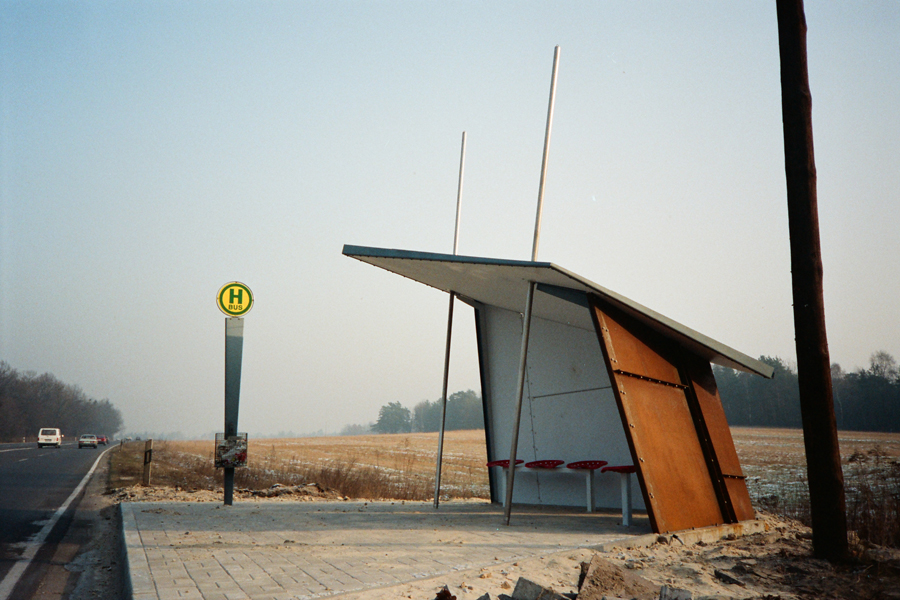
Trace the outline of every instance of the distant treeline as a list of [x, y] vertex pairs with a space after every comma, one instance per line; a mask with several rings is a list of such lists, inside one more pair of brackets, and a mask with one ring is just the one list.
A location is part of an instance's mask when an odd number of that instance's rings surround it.
[[[349, 425], [343, 428], [340, 435], [362, 435], [370, 433], [389, 433], [434, 432], [440, 429], [442, 402], [438, 399], [433, 401], [424, 400], [415, 405], [412, 411], [397, 402], [392, 402], [380, 408], [378, 421], [367, 426], [361, 425]], [[455, 392], [448, 397], [445, 430], [484, 429], [483, 407], [480, 396], [472, 390]]]
[[[847, 373], [837, 363], [831, 366], [835, 414], [838, 428], [844, 430], [900, 432], [900, 370], [894, 357], [882, 350], [871, 355], [869, 367]], [[714, 371], [724, 408], [729, 424], [739, 426], [783, 427], [802, 428], [800, 411], [798, 378], [796, 371], [780, 358], [762, 356], [760, 360], [776, 369], [772, 380], [714, 365]]]
[[[798, 376], [795, 370], [780, 358], [762, 356], [760, 360], [774, 368], [774, 377], [769, 379], [719, 366], [713, 368], [729, 425], [742, 426], [801, 428]], [[900, 432], [900, 370], [894, 357], [882, 350], [871, 355], [870, 366], [847, 373], [837, 363], [831, 367], [835, 412], [838, 428], [844, 430]], [[362, 435], [370, 433], [438, 432], [440, 425], [441, 401], [420, 401], [411, 411], [395, 401], [381, 407], [377, 422], [367, 425], [347, 425], [340, 435]], [[475, 391], [455, 392], [448, 398], [446, 430], [484, 428], [482, 401]]]
[[87, 397], [81, 389], [76, 386], [62, 382], [49, 373], [38, 375], [32, 372], [19, 373], [5, 362], [0, 361], [0, 441], [20, 441], [24, 438], [34, 441], [40, 428], [59, 428], [68, 439], [74, 441], [79, 434], [89, 433], [111, 436], [121, 430], [123, 422], [120, 412], [107, 399], [98, 400]]

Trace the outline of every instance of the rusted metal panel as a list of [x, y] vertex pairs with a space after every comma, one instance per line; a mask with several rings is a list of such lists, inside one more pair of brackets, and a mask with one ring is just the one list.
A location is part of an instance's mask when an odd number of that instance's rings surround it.
[[[725, 523], [732, 523], [737, 521], [735, 512], [716, 453], [712, 438], [706, 422], [694, 388], [691, 384], [687, 390], [687, 397], [689, 408], [691, 412], [699, 442], [704, 453], [711, 483], [716, 493]], [[691, 382], [690, 376], [686, 371], [690, 370], [689, 367], [682, 372], [683, 381]], [[682, 365], [692, 363], [689, 356], [680, 361]]]
[[755, 515], [745, 483], [743, 474], [711, 368], [709, 363], [698, 357], [692, 357], [687, 362], [686, 373], [695, 396], [704, 427], [709, 439], [711, 458], [714, 463], [714, 476], [720, 477], [724, 504], [728, 505], [729, 516], [736, 521], [753, 519]]
[[710, 478], [705, 455], [698, 439], [684, 389], [617, 375], [617, 384], [627, 421], [626, 428], [631, 431], [634, 449], [637, 460], [635, 464], [644, 480], [648, 505], [653, 507], [654, 517], [659, 532], [664, 532], [725, 523], [717, 495]]
[[664, 357], [662, 353], [667, 352], [663, 346], [664, 342], [660, 335], [651, 335], [648, 330], [641, 340], [635, 335], [633, 324], [628, 328], [614, 318], [605, 318], [605, 325], [606, 331], [600, 331], [607, 339], [616, 341], [611, 345], [610, 360], [613, 370], [674, 384], [681, 384], [680, 378], [677, 367]]
[[596, 298], [591, 298], [592, 312], [614, 388], [628, 442], [631, 449], [651, 523], [655, 531], [664, 532], [726, 523], [727, 518], [722, 509], [722, 492], [716, 490], [710, 470], [710, 451], [704, 448], [698, 432], [695, 417], [699, 411], [691, 409], [690, 402], [696, 402], [688, 381], [682, 381], [680, 352], [655, 333], [611, 307], [605, 306]]
[[755, 519], [755, 514], [744, 477], [737, 477], [725, 476], [725, 484], [735, 512], [736, 521], [743, 521]]
[[709, 364], [701, 359], [691, 360], [686, 371], [696, 397], [717, 456], [717, 460], [724, 475], [743, 477], [743, 474], [719, 395], [714, 377]]

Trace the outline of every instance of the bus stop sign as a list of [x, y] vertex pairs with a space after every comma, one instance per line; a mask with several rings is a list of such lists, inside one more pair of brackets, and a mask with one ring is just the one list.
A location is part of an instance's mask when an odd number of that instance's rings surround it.
[[238, 282], [230, 282], [223, 286], [219, 291], [217, 297], [217, 306], [223, 313], [230, 317], [240, 317], [247, 313], [251, 309], [253, 302], [253, 295], [249, 288], [245, 284]]

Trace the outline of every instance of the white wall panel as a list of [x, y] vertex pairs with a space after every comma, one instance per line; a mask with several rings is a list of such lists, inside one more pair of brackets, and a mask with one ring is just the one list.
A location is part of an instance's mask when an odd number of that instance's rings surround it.
[[[518, 313], [487, 305], [483, 310], [484, 318], [483, 336], [484, 350], [486, 355], [485, 368], [489, 370], [488, 378], [490, 389], [486, 395], [490, 400], [491, 427], [490, 438], [491, 446], [488, 450], [489, 460], [509, 459], [515, 406], [515, 399], [521, 338], [522, 316]], [[530, 425], [530, 405], [526, 407], [523, 402], [523, 410], [518, 448], [518, 457], [527, 461], [534, 460], [533, 454], [523, 453], [523, 449], [532, 447], [530, 441], [524, 445], [522, 441], [523, 435], [530, 435]], [[505, 501], [506, 481], [501, 471], [497, 468], [492, 501], [501, 503]], [[517, 493], [515, 500], [519, 501]]]
[[[517, 457], [525, 460], [556, 459], [568, 462], [591, 459], [606, 460], [611, 464], [631, 464], [630, 454], [595, 332], [578, 326], [535, 318], [532, 322]], [[493, 459], [509, 458], [515, 407], [515, 397], [523, 317], [518, 313], [494, 307], [485, 307], [484, 332], [492, 417], [489, 456]], [[583, 506], [585, 501], [585, 477], [562, 467], [551, 473], [517, 472], [513, 499], [515, 503]], [[620, 504], [619, 475], [596, 473], [595, 498], [597, 506], [618, 508]], [[505, 499], [506, 480], [498, 469], [493, 500], [502, 503]], [[636, 477], [632, 477], [635, 507], [644, 508]], [[537, 301], [544, 303], [564, 301], [539, 294]]]

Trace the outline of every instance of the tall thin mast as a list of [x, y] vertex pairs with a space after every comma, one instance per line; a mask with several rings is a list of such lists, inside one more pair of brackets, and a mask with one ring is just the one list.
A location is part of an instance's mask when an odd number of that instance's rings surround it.
[[[505, 523], [509, 526], [515, 474], [515, 465], [524, 389], [525, 370], [535, 287], [535, 281], [530, 281], [528, 287], [524, 317], [517, 385], [516, 405], [507, 481], [505, 508]], [[536, 261], [538, 251], [546, 175], [548, 163], [551, 128], [554, 108], [558, 67], [560, 52], [560, 46], [555, 48], [546, 128], [534, 234], [532, 256], [531, 260]]]
[[[449, 368], [451, 344], [453, 314], [455, 299], [455, 293], [451, 291], [449, 297], [449, 305], [444, 367], [442, 387], [442, 402], [439, 440], [436, 465], [434, 504], [435, 509], [439, 508], [440, 486], [441, 478], [442, 456], [446, 416]], [[457, 206], [453, 250], [453, 254], [457, 255], [458, 249], [461, 208], [461, 198], [463, 185], [466, 139], [466, 132], [462, 131], [462, 136], [458, 187]]]

